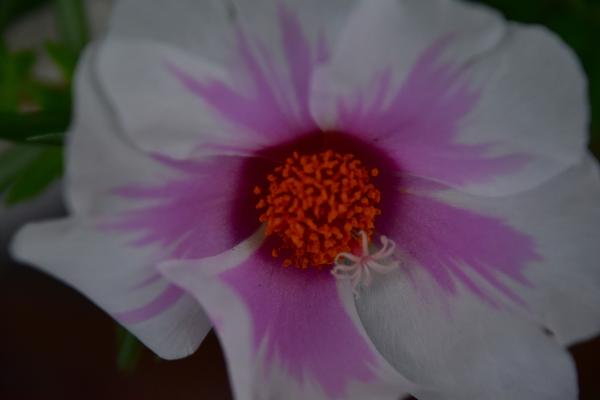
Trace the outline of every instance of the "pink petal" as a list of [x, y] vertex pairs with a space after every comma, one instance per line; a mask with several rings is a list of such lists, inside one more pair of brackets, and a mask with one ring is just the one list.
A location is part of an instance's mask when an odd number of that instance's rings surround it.
[[259, 256], [223, 274], [219, 277], [236, 292], [248, 309], [253, 321], [253, 349], [257, 353], [264, 348], [266, 364], [272, 364], [278, 361], [287, 374], [302, 383], [307, 374], [317, 381], [332, 398], [342, 396], [348, 383], [352, 381], [370, 382], [376, 378], [370, 367], [376, 366], [376, 360], [364, 339], [357, 331], [338, 297], [335, 279], [326, 271], [304, 271], [266, 263]]
[[335, 279], [326, 271], [304, 271], [275, 265], [270, 257], [260, 251], [251, 255], [253, 249], [243, 257], [235, 255], [239, 250], [234, 250], [208, 260], [173, 262], [164, 264], [161, 268], [166, 277], [196, 297], [207, 311], [211, 319], [219, 322], [216, 328], [225, 348], [235, 393], [258, 393], [267, 398], [286, 396], [302, 398], [321, 398], [320, 392], [327, 398], [365, 398], [365, 393], [377, 393], [384, 399], [395, 399], [404, 394], [411, 385], [393, 371], [372, 347], [358, 321], [350, 288], [346, 285], [338, 288]]
[[[157, 155], [155, 161], [174, 171], [174, 176], [166, 182], [154, 185], [131, 184], [117, 189], [114, 194], [128, 202], [130, 209], [98, 225], [106, 234], [121, 233], [124, 246], [129, 236], [129, 245], [138, 248], [154, 249], [157, 254], [152, 261], [148, 261], [148, 269], [152, 270], [154, 265], [165, 259], [187, 259], [211, 256], [230, 248], [257, 229], [259, 224], [252, 196], [253, 172], [261, 174], [260, 161], [258, 167], [248, 171], [246, 158], [221, 156], [198, 161], [180, 161]], [[170, 309], [184, 295], [178, 287], [169, 286], [145, 303], [130, 309], [121, 309], [114, 317], [125, 323], [136, 323], [150, 319]], [[154, 284], [158, 279], [151, 273], [139, 277], [139, 281], [129, 289], [134, 293]]]
[[542, 256], [540, 262], [529, 264], [525, 272], [532, 286], [514, 285], [513, 289], [528, 304], [528, 309], [538, 322], [551, 331], [555, 340], [566, 346], [597, 335], [600, 330], [600, 271], [598, 267], [598, 244], [600, 240], [600, 172], [597, 161], [590, 155], [581, 165], [572, 168], [538, 188], [516, 195], [499, 198], [485, 198], [452, 192], [452, 201], [465, 208], [503, 220], [519, 231], [535, 239], [536, 251]]
[[487, 290], [491, 288], [519, 304], [523, 304], [523, 300], [504, 282], [506, 278], [522, 285], [530, 285], [523, 271], [530, 262], [542, 260], [531, 237], [514, 229], [498, 218], [481, 215], [466, 209], [462, 209], [428, 197], [408, 193], [404, 193], [397, 207], [395, 218], [396, 225], [389, 234], [396, 242], [401, 252], [407, 255], [419, 265], [414, 268], [424, 268], [443, 290], [449, 294], [455, 294], [457, 281], [461, 283], [482, 300], [495, 304], [495, 293]]
[[[318, 5], [319, 13], [313, 13], [317, 2], [293, 2], [289, 7], [269, 1], [252, 4], [211, 1], [205, 4], [189, 1], [166, 8], [153, 2], [144, 6], [142, 15], [129, 3], [120, 6], [114, 21], [116, 34], [103, 46], [98, 62], [98, 80], [116, 112], [125, 136], [138, 148], [151, 153], [157, 152], [176, 158], [188, 158], [197, 153], [197, 146], [206, 142], [243, 144], [252, 149], [271, 144], [275, 140], [286, 140], [315, 129], [316, 125], [308, 110], [309, 87], [316, 67], [327, 60], [328, 44], [339, 28], [339, 24], [330, 24], [331, 19], [342, 18], [352, 5], [338, 0]], [[122, 34], [127, 40], [117, 40]]]
[[174, 169], [175, 177], [169, 181], [152, 186], [132, 184], [115, 190], [117, 195], [129, 200], [134, 206], [106, 227], [135, 234], [135, 246], [158, 246], [164, 248], [170, 258], [200, 258], [220, 253], [238, 243], [256, 229], [259, 223], [255, 215], [251, 189], [252, 181], [244, 181], [246, 160], [240, 157], [226, 156], [220, 156], [200, 161], [179, 161], [157, 156], [158, 161]]
[[402, 170], [474, 194], [490, 196], [513, 194], [536, 186], [579, 161], [585, 148], [588, 117], [585, 104], [585, 79], [571, 50], [545, 29], [509, 24], [496, 12], [469, 2], [423, 1], [360, 2], [345, 25], [333, 50], [330, 61], [315, 74], [311, 105], [315, 119], [328, 126], [339, 124], [335, 129], [350, 130], [393, 154]]
[[[470, 183], [488, 182], [492, 177], [516, 171], [527, 162], [527, 157], [522, 154], [499, 156], [490, 156], [489, 152], [493, 148], [492, 143], [474, 145], [460, 144], [457, 139], [461, 123], [477, 102], [479, 94], [469, 86], [465, 72], [452, 65], [440, 61], [443, 52], [451, 41], [450, 37], [438, 41], [423, 52], [402, 84], [398, 89], [392, 89], [389, 70], [384, 71], [375, 78], [369, 87], [356, 93], [349, 99], [340, 99], [338, 107], [339, 129], [353, 133], [374, 142], [396, 160], [403, 172], [449, 184], [463, 186]], [[367, 101], [368, 94], [373, 98]]]
[[148, 320], [164, 312], [172, 307], [184, 294], [182, 290], [173, 285], [169, 285], [156, 297], [153, 300], [138, 308], [131, 309], [127, 311], [115, 313], [113, 315], [117, 320], [127, 324], [134, 324]]
[[267, 49], [261, 41], [251, 37], [239, 28], [237, 35], [237, 52], [242, 68], [242, 79], [235, 85], [212, 79], [201, 82], [176, 65], [170, 63], [169, 67], [176, 78], [180, 80], [186, 89], [200, 97], [226, 120], [255, 134], [267, 136], [274, 144], [317, 129], [309, 111], [309, 90], [313, 71], [326, 55], [326, 45], [322, 37], [316, 45], [312, 45], [304, 33], [299, 20], [295, 14], [284, 6], [280, 5], [278, 14], [282, 39], [283, 52], [286, 63], [285, 70], [278, 68], [273, 53], [274, 49]]

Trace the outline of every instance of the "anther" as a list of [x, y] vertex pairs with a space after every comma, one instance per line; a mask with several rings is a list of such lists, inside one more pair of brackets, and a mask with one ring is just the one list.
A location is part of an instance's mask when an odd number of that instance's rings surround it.
[[265, 189], [256, 185], [252, 192], [259, 197], [256, 208], [263, 211], [258, 220], [266, 224], [266, 235], [278, 235], [281, 245], [271, 253], [276, 257], [284, 257], [283, 265], [293, 265], [301, 268], [331, 266], [338, 254], [351, 251], [359, 242], [351, 232], [365, 232], [369, 236], [374, 230], [374, 220], [381, 212], [378, 207], [382, 195], [369, 179], [379, 175], [379, 170], [373, 168], [369, 170], [352, 154], [342, 154], [329, 150], [320, 153], [310, 154], [302, 154], [295, 152], [267, 176], [268, 185]]

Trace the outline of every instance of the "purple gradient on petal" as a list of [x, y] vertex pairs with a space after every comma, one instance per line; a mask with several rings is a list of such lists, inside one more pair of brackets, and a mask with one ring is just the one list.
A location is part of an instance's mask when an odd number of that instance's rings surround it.
[[137, 289], [144, 288], [162, 280], [163, 278], [161, 274], [157, 272], [155, 272], [139, 283], [132, 287], [132, 289]]
[[[160, 246], [170, 258], [201, 258], [219, 253], [236, 244], [256, 229], [258, 222], [252, 201], [249, 197], [252, 174], [266, 172], [260, 167], [250, 173], [242, 170], [248, 165], [243, 157], [218, 157], [203, 162], [175, 160], [157, 156], [158, 161], [180, 172], [182, 176], [161, 184], [150, 186], [132, 184], [115, 190], [115, 194], [145, 204], [139, 208], [125, 213], [117, 222], [108, 224], [108, 228], [137, 234], [134, 246]], [[287, 65], [283, 75], [276, 69], [273, 56], [259, 40], [252, 41], [239, 29], [237, 33], [239, 57], [246, 73], [245, 77], [252, 91], [243, 94], [240, 89], [215, 80], [199, 81], [176, 65], [167, 62], [168, 68], [186, 89], [200, 97], [226, 120], [255, 134], [266, 136], [273, 145], [318, 129], [309, 112], [309, 88], [312, 75], [318, 63], [323, 62], [328, 54], [325, 37], [321, 35], [314, 50], [302, 31], [299, 19], [285, 7], [279, 6], [279, 16], [284, 57]], [[147, 306], [121, 314], [152, 317], [152, 313], [138, 310], [164, 310], [151, 302]], [[135, 286], [141, 288], [155, 282], [151, 276]], [[251, 164], [262, 166], [262, 162], [258, 161]]]
[[146, 205], [128, 212], [121, 216], [117, 222], [113, 223], [113, 228], [123, 231], [136, 233], [137, 237], [132, 243], [137, 246], [157, 245], [165, 249], [171, 258], [185, 259], [206, 257], [218, 254], [228, 249], [250, 235], [260, 225], [255, 215], [253, 204], [248, 204], [248, 194], [251, 193], [250, 183], [244, 184], [239, 182], [246, 158], [227, 156], [221, 156], [199, 161], [183, 161], [160, 157], [160, 162], [180, 172], [181, 176], [156, 186], [132, 185], [115, 190], [117, 194], [131, 200], [143, 201]]
[[181, 289], [176, 286], [169, 284], [156, 298], [144, 305], [138, 308], [119, 313], [113, 315], [119, 322], [126, 324], [132, 324], [142, 322], [152, 318], [160, 314], [168, 309], [176, 303], [181, 298], [184, 293]]
[[402, 176], [402, 189], [409, 190], [414, 193], [433, 192], [444, 190], [448, 189], [447, 185], [444, 185], [434, 181], [426, 179], [411, 175], [406, 174]]
[[353, 133], [376, 143], [393, 157], [406, 173], [461, 186], [466, 184], [487, 182], [495, 176], [514, 172], [525, 165], [529, 157], [523, 154], [515, 154], [504, 156], [488, 156], [495, 143], [471, 145], [456, 143], [462, 119], [473, 109], [479, 98], [479, 93], [470, 88], [466, 70], [440, 61], [441, 56], [451, 41], [449, 37], [436, 42], [421, 55], [400, 87], [394, 92], [389, 68], [375, 75], [368, 87], [338, 101], [339, 130]]
[[[171, 159], [163, 156], [156, 156], [156, 161], [173, 169], [177, 176], [161, 184], [150, 186], [135, 184], [115, 189], [114, 194], [140, 203], [139, 207], [124, 213], [115, 220], [103, 224], [102, 229], [134, 234], [131, 244], [135, 246], [156, 246], [162, 248], [166, 258], [188, 259], [205, 257], [218, 254], [230, 248], [247, 237], [258, 228], [259, 224], [254, 204], [248, 201], [252, 182], [241, 182], [246, 159], [242, 157], [223, 156], [197, 161], [184, 161]], [[163, 293], [155, 300], [140, 308], [118, 314], [122, 316], [134, 316], [122, 321], [129, 322], [140, 322], [145, 318], [151, 318], [164, 311], [178, 300], [180, 296], [174, 296], [171, 290], [171, 297]], [[161, 278], [152, 273], [131, 289], [138, 290], [147, 287]]]
[[507, 298], [520, 305], [525, 305], [523, 300], [499, 278], [503, 276], [524, 286], [532, 286], [522, 272], [529, 263], [543, 260], [535, 248], [535, 243], [529, 236], [510, 227], [497, 218], [480, 215], [472, 211], [460, 208], [426, 197], [405, 193], [398, 205], [395, 228], [389, 234], [396, 242], [401, 252], [407, 254], [426, 270], [445, 292], [451, 294], [456, 294], [456, 281], [461, 282], [469, 291], [490, 304], [497, 305], [492, 296], [473, 280], [470, 271]]
[[317, 126], [309, 111], [309, 96], [310, 82], [316, 66], [324, 61], [328, 54], [327, 46], [324, 36], [319, 37], [317, 44], [313, 46], [303, 32], [298, 17], [281, 4], [278, 10], [282, 40], [283, 53], [287, 68], [277, 70], [272, 54], [266, 48], [260, 40], [251, 40], [240, 28], [237, 33], [237, 50], [246, 79], [251, 89], [244, 93], [240, 87], [233, 87], [223, 82], [211, 79], [200, 81], [176, 65], [168, 64], [170, 70], [186, 89], [200, 97], [224, 119], [257, 135], [263, 135], [276, 142], [288, 140], [309, 131], [315, 130]]
[[[220, 253], [252, 233], [258, 224], [253, 205], [248, 198], [254, 178], [245, 171], [249, 157], [220, 156], [200, 162], [176, 160], [156, 155], [158, 161], [179, 171], [182, 176], [158, 185], [146, 186], [133, 184], [115, 191], [119, 196], [146, 203], [143, 207], [126, 213], [114, 227], [139, 234], [134, 244], [139, 246], [158, 245], [169, 250], [169, 256], [176, 258], [200, 258]], [[241, 29], [237, 31], [238, 44], [237, 49], [249, 82], [254, 90], [250, 94], [242, 93], [222, 82], [211, 80], [200, 82], [175, 65], [169, 63], [168, 67], [187, 89], [201, 97], [227, 120], [257, 133], [268, 135], [275, 143], [317, 129], [309, 113], [308, 98], [310, 81], [314, 68], [322, 59], [326, 50], [325, 38], [320, 38], [319, 49], [312, 49], [308, 39], [303, 33], [298, 18], [284, 7], [279, 6], [279, 16], [283, 49], [289, 79], [281, 79], [274, 67], [273, 58], [259, 41], [254, 41], [255, 47]], [[299, 114], [292, 114], [285, 100], [295, 102], [299, 107]], [[254, 173], [268, 172], [260, 165]], [[256, 167], [260, 160], [251, 164]]]
[[375, 378], [373, 369], [376, 365], [376, 358], [348, 314], [339, 296], [335, 280], [328, 271], [300, 270], [267, 263], [263, 257], [255, 256], [238, 267], [221, 274], [221, 279], [236, 291], [248, 308], [253, 324], [254, 349], [256, 353], [264, 349], [267, 363], [278, 362], [274, 367], [281, 367], [301, 384], [309, 379], [318, 383], [330, 398], [344, 397], [349, 384], [354, 381], [368, 382]]
[[296, 130], [289, 118], [282, 111], [282, 105], [279, 101], [271, 85], [271, 81], [262, 69], [259, 62], [251, 51], [249, 44], [241, 32], [238, 36], [239, 45], [239, 51], [254, 88], [252, 95], [246, 95], [222, 82], [216, 81], [200, 82], [184, 71], [173, 65], [170, 65], [170, 70], [182, 83], [189, 91], [199, 96], [218, 112], [225, 119], [254, 133], [279, 136], [288, 134]]

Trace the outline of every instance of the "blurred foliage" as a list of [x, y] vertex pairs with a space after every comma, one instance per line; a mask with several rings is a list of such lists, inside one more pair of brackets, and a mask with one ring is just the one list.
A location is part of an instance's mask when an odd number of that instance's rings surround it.
[[61, 42], [64, 46], [64, 49], [71, 51], [72, 55], [78, 55], [89, 40], [89, 33], [87, 21], [84, 9], [84, 5], [82, 0], [53, 0], [58, 27], [61, 38]]
[[71, 117], [71, 83], [79, 54], [89, 39], [89, 35], [82, 0], [33, 1], [29, 0], [3, 0], [0, 4], [0, 29], [4, 32], [11, 22], [17, 20], [26, 12], [48, 3], [53, 6], [60, 37], [58, 41], [48, 41], [45, 45], [45, 50], [63, 76], [60, 83], [50, 83], [39, 80], [32, 72], [37, 58], [33, 51], [11, 51], [1, 38], [0, 40], [0, 139], [11, 141], [18, 144], [0, 154], [0, 188], [5, 204], [10, 205], [31, 199], [45, 190], [53, 181], [62, 176], [63, 166], [63, 139]]
[[59, 42], [48, 41], [45, 47], [48, 54], [57, 67], [58, 67], [65, 78], [69, 82], [72, 80], [74, 71], [78, 60], [78, 51], [74, 50]]
[[[22, 143], [4, 151], [0, 156], [0, 191], [6, 204], [10, 205], [33, 198], [47, 188], [50, 183], [62, 175], [62, 148], [58, 145], [62, 144], [62, 135], [68, 123], [70, 111], [70, 97], [64, 89], [57, 89], [37, 81], [32, 76], [32, 71], [35, 60], [34, 52], [24, 51], [10, 52], [4, 43], [0, 42], [0, 138]], [[54, 138], [50, 141], [46, 136], [50, 131], [61, 134], [60, 138]], [[54, 146], [50, 148], [40, 147], [53, 141]]]

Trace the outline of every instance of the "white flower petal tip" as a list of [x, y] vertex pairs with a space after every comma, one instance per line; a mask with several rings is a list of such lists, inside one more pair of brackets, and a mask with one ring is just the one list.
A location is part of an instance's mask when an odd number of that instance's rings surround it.
[[372, 273], [387, 274], [399, 268], [399, 262], [393, 258], [396, 245], [394, 241], [384, 236], [380, 236], [381, 248], [372, 254], [369, 248], [368, 236], [364, 231], [360, 231], [361, 241], [361, 248], [362, 254], [359, 256], [351, 253], [343, 252], [338, 254], [334, 261], [334, 266], [331, 271], [332, 275], [338, 279], [345, 279], [351, 281], [355, 296], [359, 297], [359, 288], [371, 286]]

